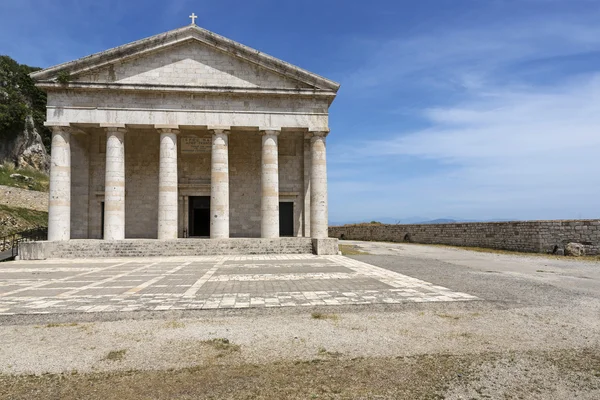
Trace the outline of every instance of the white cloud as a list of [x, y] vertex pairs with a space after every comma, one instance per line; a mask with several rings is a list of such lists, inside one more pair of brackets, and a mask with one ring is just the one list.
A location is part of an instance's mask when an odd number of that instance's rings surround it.
[[475, 21], [472, 26], [461, 29], [440, 28], [423, 35], [385, 40], [358, 40], [355, 45], [370, 53], [365, 58], [365, 64], [345, 77], [344, 82], [350, 90], [372, 88], [382, 89], [402, 83], [414, 83], [413, 79], [431, 85], [455, 85], [464, 89], [479, 88], [483, 85], [482, 80], [489, 79], [496, 70], [511, 64], [555, 57], [567, 56], [598, 49], [600, 45], [600, 26], [597, 22], [600, 17], [598, 10], [575, 18], [563, 15], [559, 17], [541, 15], [537, 18], [520, 18], [517, 14], [510, 21], [500, 20], [490, 24], [480, 25]]
[[[351, 75], [357, 79], [353, 89], [372, 87], [372, 94], [384, 95], [389, 88], [417, 82], [423, 87], [437, 84], [443, 93], [452, 92], [458, 100], [439, 100], [415, 111], [426, 127], [420, 130], [373, 132], [369, 139], [338, 146], [330, 158], [333, 169], [368, 169], [381, 164], [389, 165], [389, 172], [372, 178], [368, 186], [373, 192], [367, 196], [363, 189], [344, 181], [334, 182], [333, 206], [350, 214], [349, 218], [374, 218], [372, 209], [357, 206], [374, 198], [378, 215], [400, 218], [416, 214], [434, 217], [452, 216], [464, 218], [561, 218], [598, 217], [598, 199], [600, 195], [600, 73], [572, 75], [556, 74], [554, 84], [528, 82], [509, 75], [506, 71], [533, 60], [544, 60], [600, 50], [600, 26], [587, 24], [584, 16], [579, 22], [550, 20], [521, 21], [511, 26], [482, 27], [390, 41], [378, 47], [371, 56], [369, 65]], [[418, 172], [403, 169], [411, 160], [423, 170]]]

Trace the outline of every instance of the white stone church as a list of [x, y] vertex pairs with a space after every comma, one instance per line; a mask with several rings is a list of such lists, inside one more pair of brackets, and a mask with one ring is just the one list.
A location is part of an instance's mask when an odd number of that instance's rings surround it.
[[191, 24], [187, 26], [33, 73], [37, 85], [48, 93], [47, 124], [52, 130], [48, 243], [70, 242], [127, 241], [148, 245], [148, 240], [135, 242], [130, 239], [156, 239], [163, 241], [202, 238], [218, 239], [241, 238], [275, 239], [284, 237], [326, 239], [328, 235], [327, 177], [325, 139], [328, 133], [328, 110], [339, 88], [337, 83]]

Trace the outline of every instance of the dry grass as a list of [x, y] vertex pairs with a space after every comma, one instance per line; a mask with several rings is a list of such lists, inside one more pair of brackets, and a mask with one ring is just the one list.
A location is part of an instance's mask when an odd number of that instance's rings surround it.
[[437, 316], [441, 318], [455, 320], [459, 320], [460, 318], [459, 316], [448, 314], [442, 313], [444, 314], [436, 314]]
[[339, 315], [335, 314], [327, 314], [319, 312], [315, 312], [311, 313], [311, 319], [324, 320], [332, 320], [336, 321], [340, 319]]
[[[0, 375], [0, 399], [56, 399], [71, 400], [84, 398], [89, 400], [132, 399], [295, 399], [386, 399], [441, 400], [454, 388], [471, 388], [484, 394], [467, 398], [497, 398], [488, 394], [503, 394], [503, 398], [556, 398], [547, 379], [559, 372], [559, 385], [570, 392], [591, 393], [600, 389], [600, 354], [596, 348], [578, 350], [570, 349], [552, 352], [490, 353], [460, 355], [438, 354], [391, 358], [365, 358], [345, 359], [324, 349], [319, 358], [307, 361], [292, 361], [263, 364], [207, 364], [191, 368], [161, 371], [128, 371], [93, 373], [70, 372], [57, 375]], [[507, 374], [516, 380], [509, 382], [503, 380]], [[589, 399], [594, 398], [589, 395], [571, 397]], [[485, 365], [495, 367], [485, 369]]]
[[176, 320], [172, 320], [165, 323], [165, 327], [167, 328], [176, 329], [184, 328], [185, 326], [186, 325], [182, 322]]
[[342, 255], [369, 255], [369, 253], [367, 252], [361, 251], [357, 246], [353, 245], [348, 245], [340, 244], [339, 247], [340, 252], [341, 251]]
[[455, 371], [463, 371], [469, 363], [449, 356], [437, 358], [426, 356], [414, 360], [394, 359], [367, 359], [341, 360], [335, 355], [327, 354], [326, 350], [320, 357], [310, 361], [284, 362], [261, 365], [250, 364], [234, 365], [211, 364], [171, 371], [133, 371], [109, 373], [45, 375], [37, 376], [0, 376], [0, 399], [56, 399], [71, 400], [84, 398], [89, 400], [128, 399], [337, 399], [359, 398], [398, 399], [442, 399], [438, 393], [455, 375]]
[[120, 361], [125, 357], [126, 351], [125, 349], [120, 349], [122, 350], [110, 351], [105, 358], [106, 360], [113, 361]]
[[[0, 185], [9, 186], [38, 191], [47, 192], [49, 188], [49, 177], [46, 173], [30, 168], [16, 169], [12, 163], [4, 162], [0, 168]], [[11, 178], [10, 175], [16, 173], [31, 178], [31, 180], [27, 181]]]
[[11, 207], [0, 204], [0, 221], [2, 222], [0, 225], [0, 236], [10, 235], [14, 233], [23, 231], [25, 230], [47, 225], [48, 213], [46, 212], [17, 207]]
[[49, 323], [45, 325], [46, 328], [50, 328], [65, 327], [73, 327], [78, 326], [78, 323]]
[[236, 352], [240, 350], [240, 346], [231, 342], [226, 338], [216, 338], [213, 339], [201, 341], [201, 345], [206, 345], [210, 347], [223, 353], [223, 352], [227, 353]]

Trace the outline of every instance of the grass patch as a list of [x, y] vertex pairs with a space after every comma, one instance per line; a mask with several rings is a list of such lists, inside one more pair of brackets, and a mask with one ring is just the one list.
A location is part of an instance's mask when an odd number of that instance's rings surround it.
[[204, 345], [210, 346], [210, 347], [223, 353], [228, 353], [240, 351], [240, 346], [231, 342], [226, 338], [214, 338], [216, 339], [205, 340], [201, 342]]
[[340, 356], [344, 355], [340, 352], [333, 352], [329, 351], [324, 348], [319, 348], [318, 350], [318, 354], [321, 356], [326, 356], [334, 358], [342, 357]]
[[315, 312], [311, 313], [311, 319], [324, 320], [332, 320], [336, 321], [340, 319], [339, 315], [335, 314], [329, 314], [319, 312]]
[[[482, 388], [482, 377], [489, 377], [498, 382], [493, 388], [498, 392], [462, 398], [495, 398], [500, 389], [503, 398], [532, 398], [529, 394], [534, 393], [540, 399], [557, 398], [552, 386], [548, 388], [548, 371], [560, 371], [560, 380], [566, 388], [578, 393], [568, 398], [593, 398], [600, 386], [597, 379], [600, 374], [600, 353], [597, 348], [569, 349], [543, 352], [485, 353], [456, 355], [446, 354], [388, 357], [357, 357], [353, 359], [322, 357], [308, 361], [291, 360], [257, 364], [239, 363], [202, 364], [196, 367], [170, 370], [139, 370], [85, 373], [66, 372], [62, 374], [16, 375], [0, 374], [0, 399], [23, 400], [37, 399], [86, 400], [123, 399], [228, 399], [232, 400], [263, 399], [383, 399], [439, 400], [450, 397], [448, 392], [457, 387]], [[516, 382], [505, 382], [506, 373], [520, 376]], [[529, 370], [514, 369], [515, 363], [527, 365]]]
[[[9, 186], [38, 191], [47, 192], [49, 188], [49, 177], [46, 173], [30, 168], [23, 168], [19, 169], [15, 168], [13, 164], [5, 161], [0, 168], [0, 185]], [[11, 178], [10, 175], [15, 173], [32, 179], [26, 180]]]
[[0, 226], [0, 237], [13, 234], [14, 233], [42, 226], [47, 226], [48, 214], [47, 212], [18, 207], [11, 207], [4, 205], [0, 205], [0, 219], [3, 223]]
[[120, 361], [125, 357], [126, 351], [125, 349], [120, 349], [122, 350], [110, 351], [105, 358], [105, 360], [114, 361]]
[[176, 329], [184, 328], [185, 326], [186, 325], [182, 322], [176, 320], [172, 320], [165, 323], [165, 328]]
[[49, 323], [44, 326], [47, 328], [66, 327], [73, 327], [78, 326], [78, 323]]
[[471, 362], [455, 357], [436, 357], [424, 356], [404, 359], [380, 358], [346, 360], [342, 358], [324, 357], [304, 362], [287, 361], [262, 364], [206, 364], [196, 367], [172, 370], [120, 371], [95, 373], [27, 375], [0, 375], [0, 397], [13, 400], [46, 399], [72, 400], [85, 398], [89, 400], [122, 399], [226, 399], [235, 400], [260, 399], [264, 400], [297, 399], [383, 399], [440, 400], [439, 395], [456, 376], [456, 371], [465, 371]]
[[357, 246], [353, 245], [351, 245], [339, 244], [339, 250], [341, 251], [342, 255], [369, 255], [369, 253], [367, 252], [361, 251]]
[[447, 314], [437, 314], [435, 315], [441, 318], [447, 319], [458, 320], [461, 318], [458, 316]]

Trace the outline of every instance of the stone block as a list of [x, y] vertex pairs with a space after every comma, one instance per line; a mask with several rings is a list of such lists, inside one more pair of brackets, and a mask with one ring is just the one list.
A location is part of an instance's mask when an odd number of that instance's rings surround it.
[[25, 242], [19, 244], [19, 256], [18, 256], [20, 260], [44, 260], [48, 258], [53, 252], [57, 242], [41, 241], [35, 242]]
[[317, 255], [336, 255], [339, 253], [338, 238], [324, 238], [320, 239], [314, 238], [313, 237], [312, 242], [313, 253]]

